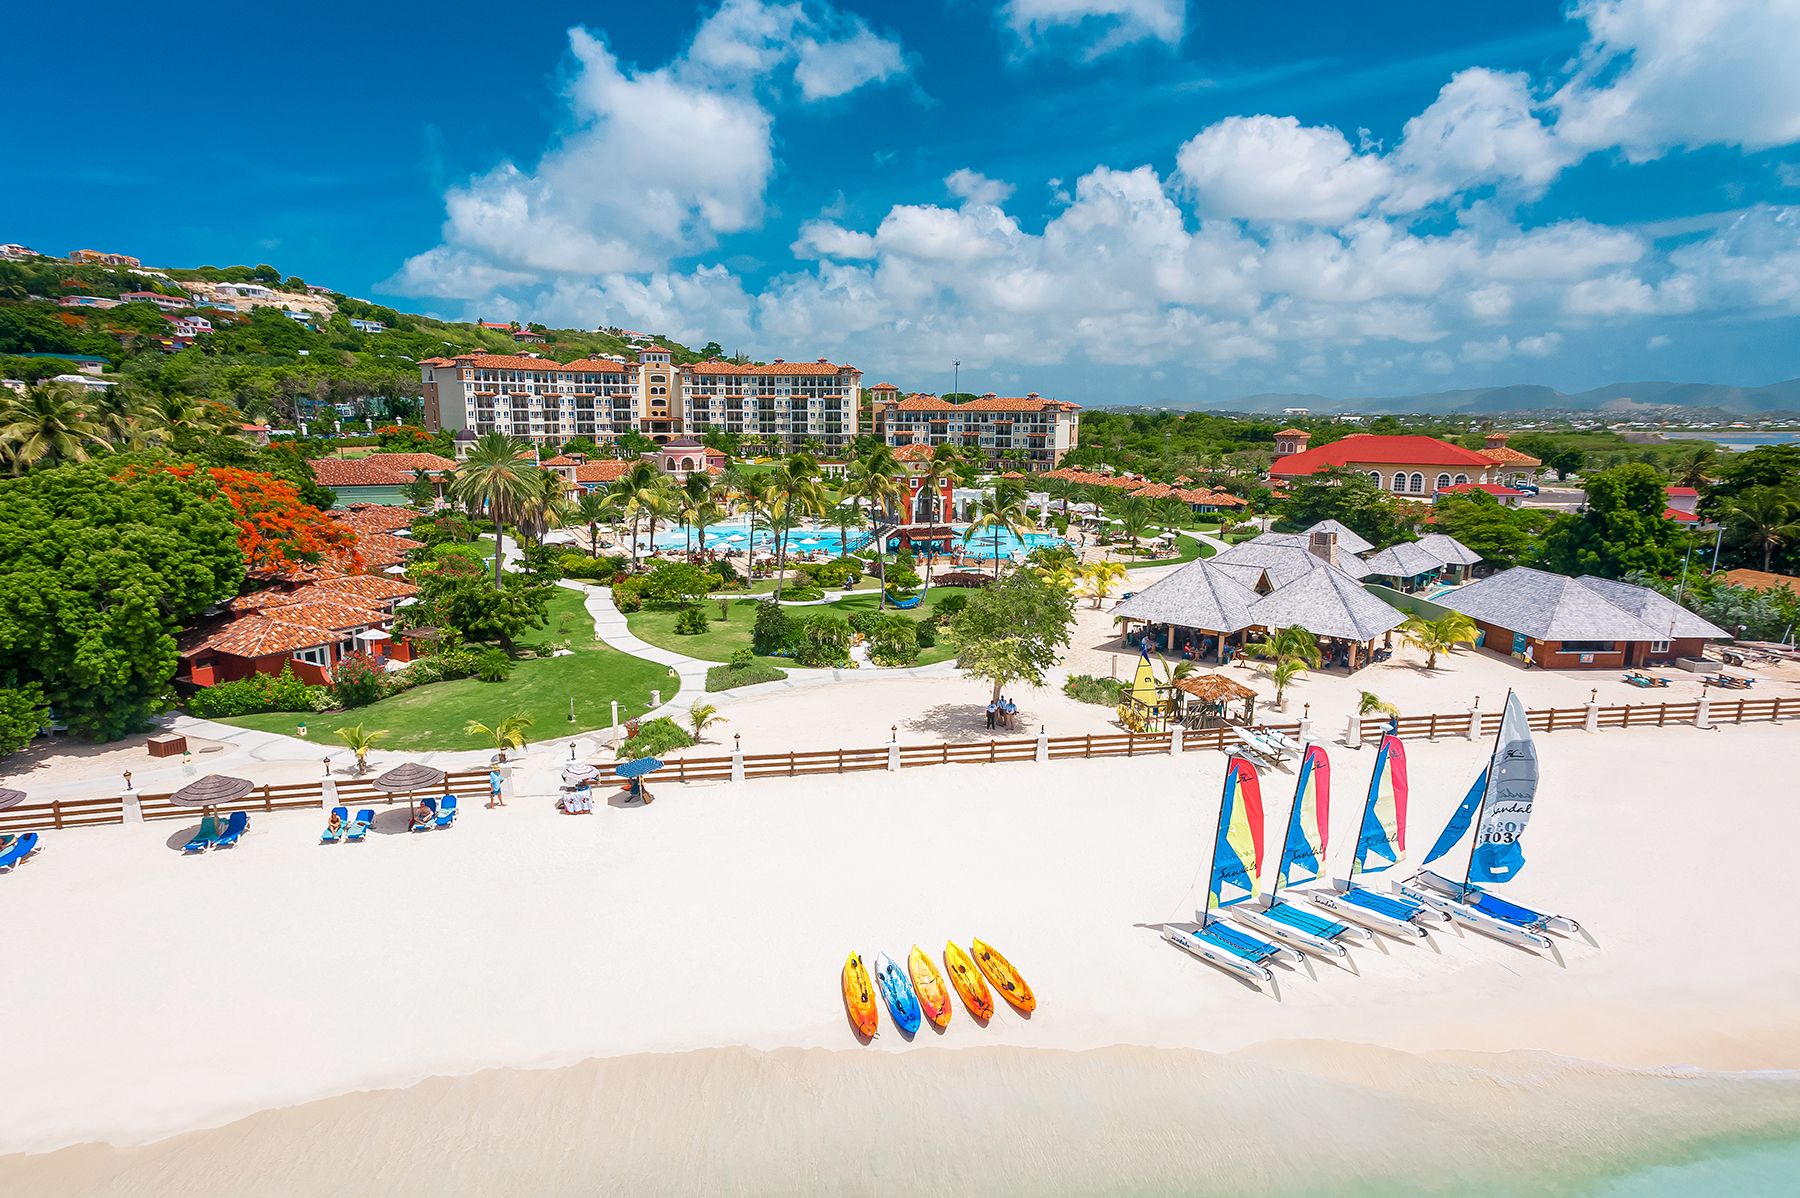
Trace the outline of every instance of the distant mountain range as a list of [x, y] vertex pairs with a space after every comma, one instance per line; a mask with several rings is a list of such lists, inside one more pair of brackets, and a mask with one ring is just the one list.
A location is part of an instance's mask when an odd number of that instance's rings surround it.
[[1671, 415], [1683, 418], [1727, 418], [1800, 416], [1800, 378], [1751, 388], [1715, 384], [1650, 381], [1617, 383], [1570, 394], [1548, 386], [1527, 384], [1397, 396], [1335, 399], [1316, 394], [1259, 394], [1222, 404], [1169, 404], [1161, 406], [1258, 413], [1277, 413], [1290, 408], [1308, 408], [1315, 416], [1349, 412], [1364, 414], [1487, 414], [1535, 412], [1593, 413], [1643, 419]]

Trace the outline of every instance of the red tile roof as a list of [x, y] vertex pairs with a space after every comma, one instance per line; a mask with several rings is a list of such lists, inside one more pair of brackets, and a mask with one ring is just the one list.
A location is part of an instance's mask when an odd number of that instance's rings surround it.
[[1497, 497], [1522, 495], [1526, 493], [1504, 485], [1487, 483], [1463, 483], [1437, 489], [1436, 494], [1463, 493], [1475, 491], [1484, 491]]
[[1667, 507], [1662, 514], [1664, 519], [1685, 523], [1692, 522], [1698, 522], [1701, 518], [1696, 514], [1671, 507]]
[[625, 475], [631, 467], [631, 462], [609, 459], [603, 459], [582, 464], [576, 467], [574, 476], [577, 483], [584, 484], [602, 484], [616, 481]]
[[356, 628], [385, 625], [390, 617], [376, 609], [325, 601], [309, 601], [286, 604], [239, 616], [188, 641], [181, 649], [183, 656], [208, 651], [239, 657], [256, 658], [334, 643]]
[[1020, 412], [1075, 411], [1079, 406], [1071, 402], [1047, 399], [1034, 394], [1021, 397], [1003, 397], [988, 395], [958, 404], [931, 395], [915, 394], [907, 396], [898, 406], [900, 411], [966, 411], [989, 412], [1009, 411]]
[[1477, 452], [1494, 463], [1504, 465], [1533, 466], [1541, 466], [1541, 461], [1529, 455], [1505, 446], [1486, 447]]
[[422, 516], [418, 512], [408, 508], [368, 503], [355, 503], [331, 512], [334, 519], [364, 535], [376, 533], [397, 533], [410, 528]]
[[910, 461], [922, 461], [931, 459], [933, 455], [933, 447], [927, 444], [914, 442], [897, 448], [894, 452], [895, 459], [903, 462]]
[[575, 459], [559, 453], [554, 457], [541, 461], [540, 465], [544, 467], [571, 467], [579, 464]]
[[763, 364], [741, 365], [716, 359], [710, 359], [681, 367], [684, 372], [699, 375], [824, 376], [856, 371], [856, 367], [823, 361], [811, 362], [776, 362]]
[[1485, 469], [1493, 465], [1492, 460], [1479, 453], [1431, 437], [1419, 435], [1385, 435], [1357, 433], [1334, 442], [1277, 459], [1271, 467], [1270, 474], [1291, 477], [1310, 475], [1324, 469], [1366, 465], [1397, 464]]
[[383, 574], [362, 574], [318, 581], [301, 590], [329, 591], [371, 606], [420, 594], [420, 587], [395, 577]]
[[671, 354], [673, 351], [654, 343], [640, 347], [638, 351], [640, 355], [651, 354]]
[[1746, 568], [1734, 568], [1713, 576], [1731, 585], [1757, 590], [1771, 590], [1786, 587], [1792, 590], [1796, 595], [1800, 595], [1800, 577]]
[[1696, 488], [1684, 486], [1669, 486], [1664, 489], [1670, 498], [1690, 498], [1697, 497], [1699, 493]]
[[551, 358], [504, 354], [462, 354], [455, 357], [452, 364], [485, 369], [508, 369], [549, 372], [553, 372], [563, 369], [562, 365]]
[[416, 470], [438, 473], [454, 469], [455, 461], [430, 453], [376, 453], [357, 459], [326, 458], [310, 460], [314, 476], [320, 485], [328, 487], [382, 486], [404, 485], [411, 482]]
[[1302, 436], [1310, 437], [1310, 434], [1305, 430], [1294, 428], [1289, 428], [1277, 432], [1275, 436], [1279, 437]]
[[602, 358], [583, 358], [564, 363], [561, 369], [572, 372], [619, 374], [623, 375], [627, 373], [627, 365], [623, 362]]

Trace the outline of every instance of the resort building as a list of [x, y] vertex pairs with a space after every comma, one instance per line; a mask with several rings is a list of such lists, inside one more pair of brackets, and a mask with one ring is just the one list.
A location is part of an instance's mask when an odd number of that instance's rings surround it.
[[185, 297], [172, 296], [150, 291], [121, 292], [119, 299], [124, 303], [141, 302], [149, 303], [164, 311], [174, 311], [192, 307], [192, 301]]
[[1706, 641], [1730, 635], [1652, 589], [1589, 576], [1573, 578], [1517, 566], [1443, 595], [1437, 602], [1469, 616], [1481, 631], [1483, 647], [1535, 665], [1554, 668], [1618, 669], [1671, 664], [1682, 658], [1700, 658]]
[[1033, 392], [1023, 397], [1001, 397], [991, 393], [959, 403], [919, 393], [899, 400], [897, 390], [883, 383], [870, 391], [874, 433], [891, 446], [954, 444], [981, 452], [990, 471], [1013, 465], [1038, 474], [1056, 469], [1065, 454], [1078, 444], [1078, 405], [1065, 401], [1046, 399]]
[[931, 446], [919, 443], [903, 445], [894, 454], [906, 470], [907, 495], [904, 501], [905, 509], [899, 524], [938, 525], [950, 521], [954, 513], [955, 478], [950, 476], [938, 477], [935, 486], [928, 486], [926, 477], [932, 458]]
[[330, 684], [336, 668], [347, 657], [359, 653], [382, 669], [388, 661], [410, 662], [415, 652], [405, 634], [394, 634], [392, 624], [396, 608], [416, 595], [419, 588], [394, 578], [366, 574], [315, 581], [289, 590], [262, 591], [235, 599], [221, 616], [189, 631], [178, 646], [179, 670], [177, 681], [199, 688], [244, 678], [256, 673], [278, 675], [287, 667], [309, 685]]
[[1667, 486], [1666, 491], [1667, 499], [1663, 518], [1685, 524], [1697, 524], [1702, 520], [1697, 511], [1700, 494], [1696, 488], [1683, 486]]
[[452, 460], [433, 453], [377, 453], [358, 458], [325, 458], [308, 461], [316, 482], [337, 492], [339, 508], [356, 504], [403, 505], [409, 502], [404, 489], [414, 481], [417, 472], [424, 471], [437, 483], [439, 494], [455, 464]]
[[844, 451], [856, 434], [862, 395], [860, 370], [826, 361], [742, 365], [713, 359], [691, 364], [675, 364], [670, 350], [652, 343], [637, 350], [638, 361], [596, 357], [563, 363], [525, 353], [514, 355], [470, 354], [421, 361], [426, 427], [480, 433], [498, 431], [552, 445], [582, 436], [604, 443], [632, 431], [665, 442], [711, 430], [778, 439], [791, 449], [813, 440], [831, 450]]
[[1419, 435], [1384, 435], [1357, 433], [1315, 448], [1309, 448], [1310, 433], [1292, 427], [1276, 433], [1276, 458], [1269, 470], [1270, 479], [1293, 480], [1333, 469], [1364, 473], [1380, 486], [1394, 493], [1424, 499], [1462, 487], [1487, 484], [1497, 486], [1534, 481], [1538, 460], [1506, 447], [1507, 434], [1489, 434], [1484, 450], [1470, 450], [1436, 438]]
[[723, 451], [705, 447], [696, 438], [682, 437], [665, 443], [660, 449], [645, 454], [661, 472], [670, 476], [677, 482], [683, 482], [688, 475], [698, 473], [715, 475], [723, 473], [728, 457]]
[[1402, 592], [1410, 593], [1442, 585], [1454, 585], [1467, 579], [1471, 570], [1483, 560], [1479, 555], [1452, 537], [1432, 532], [1413, 542], [1401, 542], [1380, 551], [1361, 554], [1363, 564], [1374, 582]]

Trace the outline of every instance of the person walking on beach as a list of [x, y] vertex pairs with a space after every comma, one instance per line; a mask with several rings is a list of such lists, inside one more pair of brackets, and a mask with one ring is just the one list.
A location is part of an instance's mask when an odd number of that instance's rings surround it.
[[487, 806], [490, 810], [496, 806], [504, 807], [503, 780], [500, 767], [505, 763], [505, 756], [502, 754], [497, 756], [491, 764], [488, 778], [490, 789], [490, 799]]

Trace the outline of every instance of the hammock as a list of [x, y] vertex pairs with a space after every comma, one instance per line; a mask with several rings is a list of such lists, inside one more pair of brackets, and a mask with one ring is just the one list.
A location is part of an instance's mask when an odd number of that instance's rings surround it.
[[888, 604], [902, 610], [909, 610], [917, 607], [923, 601], [923, 593], [907, 598], [896, 597], [891, 591], [884, 591], [884, 596]]

